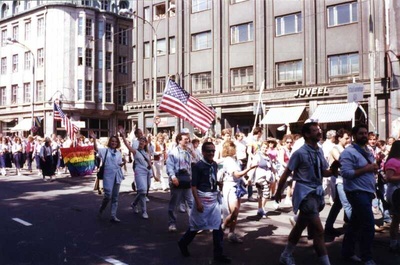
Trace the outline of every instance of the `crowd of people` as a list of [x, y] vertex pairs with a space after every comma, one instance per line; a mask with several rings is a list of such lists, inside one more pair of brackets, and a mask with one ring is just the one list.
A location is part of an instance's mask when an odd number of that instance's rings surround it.
[[[325, 245], [326, 237], [336, 238], [344, 233], [342, 255], [345, 260], [373, 265], [372, 244], [375, 232], [390, 226], [389, 250], [394, 253], [400, 253], [398, 237], [400, 214], [400, 142], [392, 137], [382, 141], [364, 125], [357, 125], [349, 131], [345, 129], [327, 131], [325, 141], [319, 123], [311, 120], [305, 123], [300, 134], [286, 134], [282, 139], [264, 138], [262, 128], [256, 127], [247, 137], [241, 132], [236, 133], [231, 129], [223, 129], [219, 138], [207, 137], [199, 138], [185, 129], [170, 138], [168, 134], [146, 135], [138, 128], [129, 136], [122, 127], [118, 129], [118, 135], [110, 137], [108, 143], [99, 144], [95, 133], [91, 131], [88, 138], [80, 137], [78, 145], [93, 145], [99, 161], [96, 165], [104, 164], [103, 190], [104, 196], [99, 211], [100, 218], [111, 200], [111, 222], [121, 222], [117, 216], [119, 190], [125, 174], [128, 161], [133, 161], [134, 181], [132, 187], [137, 191], [131, 205], [134, 212], [145, 219], [150, 218], [147, 207], [149, 189], [170, 191], [168, 210], [168, 232], [176, 232], [178, 218], [175, 211], [187, 212], [189, 216], [188, 230], [177, 243], [183, 256], [190, 256], [189, 245], [199, 231], [213, 230], [214, 261], [228, 264], [231, 260], [223, 254], [223, 237], [227, 229], [227, 241], [237, 245], [244, 241], [235, 232], [242, 199], [257, 203], [253, 211], [261, 218], [268, 213], [267, 202], [272, 201], [272, 211], [282, 207], [293, 207], [294, 216], [289, 220], [293, 227], [289, 235], [287, 244], [280, 257], [281, 264], [295, 264], [293, 252], [303, 232], [307, 227], [308, 237], [314, 241], [313, 246], [321, 264], [330, 264], [328, 252]], [[46, 181], [46, 177], [54, 178], [56, 174], [65, 170], [59, 148], [71, 146], [71, 142], [53, 135], [44, 139], [30, 136], [26, 138], [0, 136], [0, 172], [5, 176], [14, 163], [16, 175], [20, 175], [25, 163], [28, 171], [32, 172], [34, 160], [40, 176]], [[340, 209], [344, 210], [344, 229], [333, 228]], [[319, 215], [326, 203], [332, 206], [324, 225]], [[376, 226], [374, 215], [381, 213], [384, 221], [380, 226]]]

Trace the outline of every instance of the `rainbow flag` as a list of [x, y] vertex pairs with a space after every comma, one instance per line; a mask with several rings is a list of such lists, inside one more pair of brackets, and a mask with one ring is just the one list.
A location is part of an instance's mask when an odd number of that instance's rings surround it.
[[78, 147], [66, 148], [60, 148], [63, 160], [69, 171], [72, 177], [80, 177], [92, 174], [95, 167], [95, 154], [93, 146], [76, 146]]

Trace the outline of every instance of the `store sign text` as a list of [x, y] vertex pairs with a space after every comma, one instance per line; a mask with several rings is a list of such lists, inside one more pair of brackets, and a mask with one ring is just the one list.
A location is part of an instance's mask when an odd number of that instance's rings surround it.
[[311, 97], [320, 96], [329, 95], [328, 90], [326, 86], [322, 87], [318, 87], [302, 88], [297, 89], [296, 93], [294, 96], [295, 98], [302, 97]]

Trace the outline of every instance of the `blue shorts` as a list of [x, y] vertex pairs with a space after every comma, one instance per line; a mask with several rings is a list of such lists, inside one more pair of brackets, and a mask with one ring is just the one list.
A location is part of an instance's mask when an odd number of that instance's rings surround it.
[[319, 216], [319, 212], [322, 211], [325, 205], [324, 201], [324, 197], [320, 196], [313, 192], [310, 192], [301, 202], [299, 208], [300, 214], [301, 214], [306, 217], [314, 217]]

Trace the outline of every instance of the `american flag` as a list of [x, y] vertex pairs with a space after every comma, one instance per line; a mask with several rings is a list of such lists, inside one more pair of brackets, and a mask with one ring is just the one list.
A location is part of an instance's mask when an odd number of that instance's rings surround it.
[[171, 80], [168, 80], [164, 93], [159, 106], [160, 109], [185, 120], [192, 124], [195, 127], [199, 128], [202, 132], [206, 132], [209, 128], [211, 124], [215, 117], [215, 112], [199, 100], [193, 97], [175, 82]]
[[71, 140], [75, 139], [75, 134], [78, 133], [79, 129], [76, 125], [72, 123], [70, 119], [65, 115], [58, 104], [54, 103], [54, 112], [53, 114], [54, 120], [59, 120], [63, 121], [66, 130], [68, 135]]

